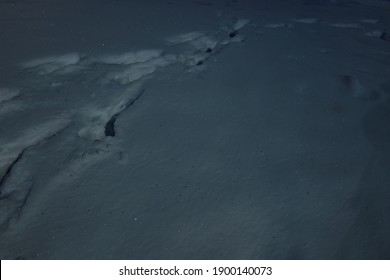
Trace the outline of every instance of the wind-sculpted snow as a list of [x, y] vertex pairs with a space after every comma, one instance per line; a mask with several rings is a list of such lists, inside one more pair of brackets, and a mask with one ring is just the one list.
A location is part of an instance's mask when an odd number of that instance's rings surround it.
[[216, 1], [114, 1], [81, 1], [76, 5], [63, 1], [36, 1], [37, 8], [18, 0], [18, 5], [6, 4], [0, 12], [1, 55], [0, 64], [0, 255], [3, 259], [172, 259], [201, 258], [275, 259], [388, 258], [390, 251], [388, 213], [390, 90], [389, 76], [390, 50], [389, 1], [378, 0]]
[[54, 119], [38, 125], [36, 127], [28, 129], [22, 133], [19, 138], [15, 139], [8, 143], [1, 143], [0, 158], [0, 178], [2, 183], [6, 182], [5, 181], [5, 177], [10, 167], [21, 154], [28, 148], [38, 144], [44, 140], [48, 139], [69, 125], [69, 120], [65, 118], [61, 119]]
[[20, 95], [20, 90], [19, 89], [7, 88], [0, 88], [0, 103], [10, 100]]
[[80, 63], [80, 55], [77, 53], [70, 53], [63, 55], [57, 56], [53, 56], [30, 60], [22, 64], [23, 68], [34, 71], [42, 75], [46, 74], [50, 74], [60, 70], [65, 70], [66, 67]]
[[[46, 145], [55, 138], [60, 131], [66, 136], [67, 141], [61, 149], [61, 153], [71, 153], [70, 147], [80, 141], [89, 141], [91, 147], [102, 152], [85, 153], [68, 162], [59, 173], [48, 181], [53, 185], [60, 185], [75, 179], [87, 168], [96, 164], [118, 151], [118, 142], [112, 143], [111, 139], [119, 136], [116, 130], [117, 120], [123, 112], [135, 104], [147, 90], [144, 82], [157, 76], [159, 71], [175, 65], [182, 65], [190, 72], [194, 69], [204, 69], [204, 63], [211, 57], [216, 55], [231, 43], [243, 41], [237, 32], [250, 22], [246, 18], [229, 23], [214, 31], [200, 32], [196, 31], [170, 36], [166, 40], [166, 49], [142, 49], [119, 53], [110, 53], [99, 55], [81, 55], [75, 52], [32, 59], [21, 64], [21, 70], [28, 73], [23, 83], [27, 88], [16, 89], [10, 88], [0, 88], [0, 117], [6, 120], [9, 126], [19, 126], [19, 136], [14, 139], [1, 139], [0, 164], [0, 205], [1, 211], [0, 226], [7, 226], [12, 218], [17, 216], [26, 203], [29, 195], [33, 190], [34, 174], [28, 170], [28, 162], [33, 159], [25, 153], [39, 146]], [[19, 114], [28, 113], [35, 122], [23, 122]], [[56, 145], [61, 145], [61, 140], [55, 140]], [[38, 104], [35, 100], [42, 100]], [[14, 177], [17, 172], [18, 178]]]
[[111, 72], [106, 75], [106, 81], [108, 82], [113, 81], [117, 82], [122, 85], [127, 85], [140, 80], [152, 74], [157, 70], [162, 67], [170, 65], [175, 60], [169, 59], [172, 57], [160, 57], [149, 60], [142, 63], [135, 63], [128, 66], [120, 70]]
[[[23, 169], [18, 169], [16, 172], [15, 169], [27, 150], [32, 149], [36, 146], [47, 141], [61, 131], [67, 128], [70, 124], [70, 120], [65, 117], [63, 118], [55, 119], [39, 124], [35, 127], [26, 130], [16, 139], [7, 143], [1, 143], [0, 158], [0, 227], [5, 226], [11, 217], [10, 216], [22, 208], [32, 187], [31, 180], [31, 176], [29, 171], [24, 172]], [[12, 176], [13, 181], [9, 182], [10, 176]], [[18, 174], [15, 178], [15, 172]]]
[[123, 91], [122, 95], [117, 100], [113, 99], [109, 105], [100, 107], [96, 106], [88, 106], [83, 109], [81, 113], [83, 114], [82, 119], [85, 119], [85, 125], [79, 130], [78, 135], [81, 137], [89, 139], [95, 141], [99, 140], [103, 140], [107, 136], [106, 129], [107, 123], [114, 117], [116, 118], [119, 114], [133, 104], [143, 93], [143, 89], [138, 85], [133, 85], [132, 87], [126, 88]]
[[93, 62], [97, 62], [101, 63], [108, 64], [127, 65], [137, 63], [142, 63], [161, 57], [163, 54], [163, 50], [152, 49], [150, 50], [143, 50], [132, 52], [128, 52], [121, 54], [113, 55], [115, 54], [106, 55], [95, 58], [92, 59]]

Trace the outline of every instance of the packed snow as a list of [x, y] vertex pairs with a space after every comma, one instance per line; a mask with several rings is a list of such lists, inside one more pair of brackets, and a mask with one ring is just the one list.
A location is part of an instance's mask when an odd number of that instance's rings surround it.
[[0, 258], [5, 259], [388, 259], [390, 255], [390, 187], [390, 2], [382, 0], [343, 1], [297, 0], [146, 1], [90, 0], [79, 3], [55, 1], [20, 2], [0, 1], [0, 168]]

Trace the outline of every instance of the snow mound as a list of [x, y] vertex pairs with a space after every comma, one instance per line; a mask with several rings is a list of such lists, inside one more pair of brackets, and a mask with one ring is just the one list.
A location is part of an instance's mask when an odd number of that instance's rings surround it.
[[33, 128], [27, 130], [18, 138], [9, 143], [1, 143], [0, 158], [0, 180], [4, 182], [4, 177], [9, 170], [9, 169], [21, 155], [25, 149], [38, 144], [42, 141], [51, 137], [69, 125], [69, 119], [53, 119], [37, 126]]
[[55, 72], [59, 70], [63, 70], [65, 67], [75, 65], [80, 62], [80, 55], [77, 53], [70, 53], [65, 55], [55, 56], [51, 56], [43, 58], [36, 59], [26, 62], [22, 64], [22, 68], [26, 69], [30, 69], [35, 71], [39, 74], [43, 75], [46, 74], [50, 74]]
[[360, 24], [352, 23], [332, 23], [330, 24], [329, 25], [329, 26], [337, 28], [356, 29], [362, 28]]
[[0, 103], [10, 100], [20, 95], [20, 90], [19, 89], [5, 88], [0, 88]]
[[125, 68], [125, 69], [108, 73], [106, 77], [106, 81], [113, 81], [117, 82], [122, 85], [126, 85], [142, 79], [143, 78], [150, 75], [156, 71], [159, 67], [163, 67], [168, 65], [173, 62], [171, 57], [157, 57], [159, 58], [152, 59], [142, 63], [131, 64], [130, 66]]
[[191, 42], [191, 46], [195, 48], [197, 50], [205, 51], [208, 49], [213, 49], [217, 46], [218, 42], [217, 40], [210, 36], [203, 36], [196, 39]]
[[270, 23], [266, 24], [266, 27], [269, 28], [291, 28], [292, 26], [292, 24], [288, 24], [280, 22], [278, 23]]
[[167, 42], [171, 44], [177, 44], [186, 43], [194, 40], [205, 35], [203, 32], [188, 32], [190, 33], [186, 33], [173, 36], [166, 39]]
[[233, 25], [233, 29], [235, 30], [239, 30], [246, 26], [246, 25], [250, 23], [250, 20], [248, 19], [243, 18], [241, 19], [236, 20], [236, 21]]
[[97, 58], [93, 61], [107, 64], [126, 65], [145, 62], [162, 56], [163, 55], [163, 51], [158, 49], [154, 50], [150, 50], [146, 49], [147, 50], [142, 50], [134, 52], [127, 52], [122, 54], [112, 55], [106, 55]]
[[361, 19], [360, 22], [365, 23], [372, 24], [376, 24], [380, 22], [380, 20], [378, 19], [372, 19], [369, 18], [365, 19]]
[[7, 102], [6, 106], [0, 106], [0, 117], [2, 117], [4, 115], [17, 111], [21, 111], [27, 108], [28, 106], [24, 103], [19, 101], [9, 100], [9, 102]]
[[297, 18], [293, 19], [294, 22], [308, 24], [313, 24], [319, 22], [319, 19], [317, 18]]
[[102, 140], [106, 137], [106, 127], [110, 120], [114, 122], [116, 117], [123, 111], [130, 106], [142, 95], [143, 91], [140, 85], [134, 85], [127, 88], [124, 93], [121, 94], [119, 98], [110, 102], [110, 103], [105, 106], [88, 107], [82, 110], [86, 125], [81, 128], [78, 133], [79, 137], [88, 139], [93, 141], [97, 141]]

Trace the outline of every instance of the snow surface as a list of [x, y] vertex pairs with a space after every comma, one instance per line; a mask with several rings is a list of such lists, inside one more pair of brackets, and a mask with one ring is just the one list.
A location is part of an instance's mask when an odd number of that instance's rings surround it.
[[127, 1], [123, 0], [41, 1], [0, 1], [0, 258], [5, 259], [388, 259], [390, 255], [390, 37], [390, 2], [382, 0], [315, 0]]

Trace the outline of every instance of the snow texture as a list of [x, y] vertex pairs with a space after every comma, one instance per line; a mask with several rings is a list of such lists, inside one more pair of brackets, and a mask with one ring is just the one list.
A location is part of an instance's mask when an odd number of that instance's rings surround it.
[[298, 0], [234, 1], [87, 1], [75, 5], [70, 2], [22, 1], [17, 5], [0, 3], [1, 34], [0, 73], [0, 258], [5, 259], [388, 259], [390, 250], [390, 191], [390, 83], [389, 20], [390, 2], [377, 0], [343, 1]]

